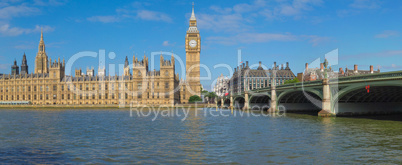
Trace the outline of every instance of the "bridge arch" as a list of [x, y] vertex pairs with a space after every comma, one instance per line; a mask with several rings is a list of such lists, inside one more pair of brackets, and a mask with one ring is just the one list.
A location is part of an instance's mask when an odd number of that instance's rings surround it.
[[[375, 82], [354, 84], [345, 88], [339, 90], [339, 92], [333, 96], [333, 101], [332, 107], [335, 113], [340, 116], [344, 115], [365, 114], [383, 114], [398, 113], [402, 112], [402, 83], [395, 81], [389, 82]], [[367, 91], [366, 86], [370, 85], [369, 91]]]
[[245, 98], [242, 96], [235, 96], [233, 99], [233, 104], [234, 108], [239, 109], [243, 109], [245, 102]]
[[230, 99], [231, 98], [227, 97], [223, 99], [224, 101], [224, 107], [226, 108], [230, 107]]
[[314, 89], [292, 89], [294, 90], [290, 90], [280, 93], [277, 98], [278, 106], [282, 106], [288, 111], [317, 111], [321, 110], [322, 104], [322, 100], [323, 96], [321, 91]]
[[217, 106], [220, 107], [221, 107], [222, 103], [221, 99], [219, 97], [217, 100]]
[[271, 96], [267, 93], [256, 93], [252, 95], [249, 100], [249, 105], [250, 109], [259, 110], [268, 110], [270, 106]]

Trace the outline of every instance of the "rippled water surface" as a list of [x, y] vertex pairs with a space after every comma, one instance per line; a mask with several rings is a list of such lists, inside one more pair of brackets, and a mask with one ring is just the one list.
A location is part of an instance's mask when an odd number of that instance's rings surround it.
[[20, 164], [33, 163], [67, 163], [71, 164], [84, 163], [123, 163], [127, 164], [140, 163], [162, 163], [166, 164], [191, 163], [207, 164], [212, 163], [256, 164], [261, 163], [312, 164], [348, 164], [375, 163], [402, 164], [402, 123], [399, 117], [395, 116], [389, 119], [349, 118], [321, 118], [312, 115], [288, 114], [284, 117], [255, 115], [241, 117], [238, 111], [230, 112], [223, 115], [216, 115], [216, 109], [191, 110], [186, 120], [182, 121], [183, 116], [155, 117], [152, 113], [147, 117], [138, 117], [135, 113], [130, 118], [130, 111], [121, 109], [113, 110], [34, 110], [9, 110], [1, 109], [0, 114], [0, 163]]

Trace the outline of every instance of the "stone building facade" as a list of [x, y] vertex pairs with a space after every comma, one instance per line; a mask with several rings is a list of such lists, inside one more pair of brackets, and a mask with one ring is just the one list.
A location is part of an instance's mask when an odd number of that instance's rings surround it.
[[134, 56], [133, 57], [131, 66], [127, 56], [125, 60], [124, 74], [120, 76], [107, 76], [104, 64], [99, 67], [98, 74], [95, 74], [92, 68], [87, 70], [87, 74], [83, 74], [81, 69], [76, 70], [74, 76], [65, 75], [65, 60], [60, 61], [60, 59], [53, 61], [47, 56], [45, 44], [42, 31], [36, 58], [34, 73], [29, 74], [25, 54], [24, 54], [20, 74], [16, 61], [11, 74], [0, 75], [0, 102], [24, 101], [28, 101], [35, 105], [66, 104], [70, 105], [89, 104], [123, 104], [146, 105], [173, 105], [179, 103], [187, 103], [190, 96], [195, 95], [200, 95], [201, 88], [199, 76], [200, 53], [201, 49], [200, 39], [193, 7], [193, 11], [190, 20], [190, 26], [186, 36], [186, 72], [187, 80], [180, 80], [179, 75], [175, 73], [175, 60], [173, 54], [170, 59], [165, 59], [161, 54], [160, 59], [160, 70], [150, 70], [148, 58], [145, 55], [141, 60]]
[[[376, 70], [374, 70], [373, 65], [370, 65], [369, 70], [358, 70], [358, 66], [356, 63], [353, 70], [349, 69], [346, 67], [344, 71], [343, 68], [339, 68], [339, 72], [335, 72], [330, 66], [327, 71], [328, 78], [334, 78], [351, 76], [368, 74], [379, 73], [380, 73], [380, 69]], [[322, 63], [320, 63], [320, 68], [309, 68], [309, 66], [307, 62], [305, 65], [305, 70], [302, 74], [302, 80], [299, 81], [311, 81], [320, 80], [324, 79], [324, 64]]]
[[214, 92], [215, 92], [217, 96], [221, 97], [225, 96], [226, 93], [229, 93], [229, 78], [225, 76], [224, 77], [222, 73], [217, 79], [216, 83], [214, 87]]
[[247, 60], [246, 62], [234, 69], [234, 75], [230, 78], [229, 83], [229, 89], [230, 93], [235, 94], [242, 93], [240, 92], [247, 91], [257, 89], [259, 88], [270, 87], [274, 78], [277, 85], [284, 84], [286, 80], [291, 80], [295, 78], [294, 74], [291, 70], [287, 61], [285, 69], [282, 64], [281, 67], [277, 66], [275, 61], [272, 69], [264, 69], [260, 61], [257, 69], [250, 69], [249, 65]]

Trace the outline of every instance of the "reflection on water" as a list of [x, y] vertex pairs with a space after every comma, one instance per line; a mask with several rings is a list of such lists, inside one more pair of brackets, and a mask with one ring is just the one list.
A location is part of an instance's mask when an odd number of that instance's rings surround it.
[[210, 109], [192, 109], [184, 122], [180, 116], [160, 117], [153, 121], [154, 115], [143, 117], [131, 116], [129, 110], [2, 110], [0, 113], [0, 163], [21, 164], [65, 163], [69, 164], [86, 163], [170, 163], [174, 164], [183, 163], [239, 163], [243, 164], [274, 163], [336, 164], [351, 163], [355, 164], [368, 163], [393, 163], [398, 164], [402, 162], [402, 125], [401, 116], [360, 118], [320, 118], [312, 115], [294, 114], [286, 114], [286, 116], [239, 116], [241, 111], [235, 110], [222, 113], [229, 116], [218, 115], [214, 117], [211, 113], [218, 114], [222, 110]]

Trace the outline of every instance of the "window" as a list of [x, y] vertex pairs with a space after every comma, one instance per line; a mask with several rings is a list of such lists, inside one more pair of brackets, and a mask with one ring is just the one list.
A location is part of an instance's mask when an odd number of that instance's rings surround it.
[[86, 84], [86, 89], [88, 92], [89, 87], [88, 89], [88, 84]]
[[62, 94], [61, 97], [61, 99], [64, 99], [64, 94]]
[[138, 83], [137, 86], [138, 90], [141, 90], [142, 88], [142, 83]]
[[67, 97], [67, 99], [70, 99], [70, 94], [68, 94]]
[[95, 85], [93, 83], [92, 88], [92, 90], [95, 90]]
[[80, 84], [80, 90], [82, 90], [82, 84]]
[[137, 98], [142, 98], [142, 93], [138, 93]]
[[46, 86], [46, 91], [49, 91], [49, 86]]
[[57, 86], [55, 84], [53, 87], [53, 91], [57, 91]]
[[28, 92], [32, 91], [31, 90], [31, 86], [28, 86]]
[[169, 72], [167, 71], [165, 71], [165, 76], [168, 76], [169, 74]]
[[46, 94], [46, 100], [50, 99], [49, 98], [48, 94]]
[[169, 88], [169, 83], [165, 83], [165, 88]]
[[64, 85], [61, 85], [61, 91], [64, 91]]

